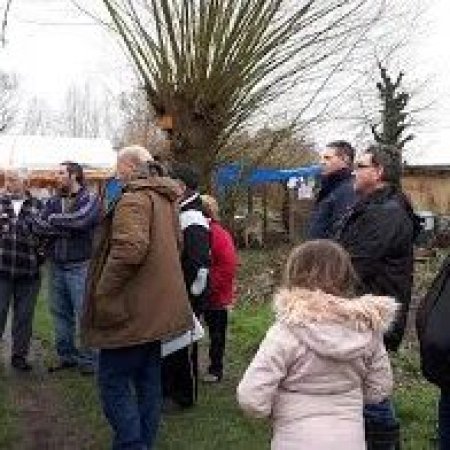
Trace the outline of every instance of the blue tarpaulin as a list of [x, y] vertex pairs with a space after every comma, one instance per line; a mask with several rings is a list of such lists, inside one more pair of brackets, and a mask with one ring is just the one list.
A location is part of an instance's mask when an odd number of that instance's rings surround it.
[[216, 172], [216, 184], [219, 190], [236, 184], [247, 185], [253, 185], [278, 182], [286, 184], [289, 179], [294, 177], [298, 178], [302, 177], [306, 178], [310, 177], [314, 177], [320, 174], [321, 169], [320, 165], [312, 165], [289, 169], [259, 168], [252, 169], [246, 173], [241, 165], [237, 164], [230, 164], [219, 167]]

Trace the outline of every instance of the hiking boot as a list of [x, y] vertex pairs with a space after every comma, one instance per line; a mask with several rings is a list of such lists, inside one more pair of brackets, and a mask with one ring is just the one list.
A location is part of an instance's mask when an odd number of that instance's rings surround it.
[[180, 405], [170, 398], [164, 398], [162, 403], [161, 410], [162, 414], [168, 415], [180, 413], [184, 411], [185, 409]]
[[11, 360], [11, 366], [15, 369], [24, 372], [28, 372], [32, 370], [32, 366], [28, 363], [24, 357], [14, 356], [13, 356]]
[[93, 366], [87, 365], [83, 365], [79, 366], [79, 371], [81, 375], [86, 376], [91, 376], [95, 374], [95, 369]]
[[48, 367], [48, 372], [51, 373], [59, 372], [59, 371], [71, 369], [77, 366], [77, 363], [73, 361], [62, 361], [58, 364], [53, 366]]

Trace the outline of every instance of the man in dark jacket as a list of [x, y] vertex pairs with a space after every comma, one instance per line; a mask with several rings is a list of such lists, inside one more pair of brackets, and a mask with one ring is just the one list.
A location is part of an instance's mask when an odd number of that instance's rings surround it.
[[[203, 211], [203, 206], [198, 192], [199, 182], [199, 175], [194, 168], [186, 164], [175, 164], [172, 169], [171, 175], [178, 183], [183, 194], [179, 205], [180, 211], [180, 221], [183, 238], [183, 244], [181, 258], [185, 284], [193, 311], [198, 317], [204, 312], [208, 298], [210, 255], [209, 223]], [[193, 343], [192, 348], [187, 347], [170, 354], [164, 360], [163, 368], [164, 394], [167, 399], [171, 399], [178, 405], [184, 408], [193, 406], [197, 396], [198, 372], [198, 355], [197, 344]]]
[[[363, 153], [355, 165], [355, 189], [360, 199], [342, 222], [337, 234], [337, 239], [351, 255], [353, 264], [361, 282], [361, 293], [368, 293], [391, 296], [399, 303], [400, 309], [394, 324], [385, 335], [385, 343], [388, 350], [396, 351], [400, 345], [404, 332], [411, 295], [413, 276], [413, 243], [416, 231], [416, 220], [410, 204], [400, 188], [401, 163], [399, 150], [384, 146], [372, 146]], [[366, 424], [366, 436], [371, 449], [370, 426], [375, 423], [377, 428], [375, 434], [380, 435], [384, 432], [391, 437], [393, 442], [398, 439], [398, 426], [390, 402], [387, 401], [380, 405], [370, 405], [365, 408]], [[375, 447], [390, 449], [395, 447], [387, 443], [385, 447]]]
[[15, 172], [11, 172], [6, 175], [7, 192], [0, 197], [0, 339], [3, 334], [10, 305], [12, 303], [13, 316], [12, 321], [12, 346], [11, 365], [15, 368], [22, 371], [29, 371], [32, 367], [27, 361], [32, 333], [32, 325], [35, 305], [40, 285], [40, 264], [42, 260], [42, 241], [31, 233], [29, 222], [32, 216], [37, 215], [42, 207], [41, 202], [27, 193], [25, 189], [24, 180]]
[[356, 202], [356, 197], [353, 185], [352, 168], [355, 152], [352, 146], [347, 141], [335, 141], [328, 144], [321, 156], [322, 173], [321, 178], [321, 187], [318, 193], [313, 211], [310, 220], [308, 234], [308, 239], [323, 239], [332, 237], [339, 222], [348, 210]]
[[39, 219], [34, 221], [34, 231], [49, 238], [50, 280], [50, 309], [54, 319], [56, 352], [59, 358], [58, 364], [49, 368], [51, 372], [78, 366], [82, 373], [87, 374], [93, 373], [94, 365], [94, 353], [88, 349], [81, 349], [76, 347], [76, 334], [83, 305], [87, 272], [92, 249], [94, 229], [98, 222], [100, 213], [100, 203], [97, 195], [90, 192], [85, 185], [83, 169], [79, 164], [72, 162], [66, 162], [61, 165], [57, 174], [59, 193], [48, 200]]

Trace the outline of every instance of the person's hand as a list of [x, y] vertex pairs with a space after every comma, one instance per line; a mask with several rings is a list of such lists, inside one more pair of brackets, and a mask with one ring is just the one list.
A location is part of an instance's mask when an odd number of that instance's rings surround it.
[[5, 212], [4, 212], [0, 214], [0, 231], [3, 233], [8, 233], [9, 231], [10, 222], [8, 214]]

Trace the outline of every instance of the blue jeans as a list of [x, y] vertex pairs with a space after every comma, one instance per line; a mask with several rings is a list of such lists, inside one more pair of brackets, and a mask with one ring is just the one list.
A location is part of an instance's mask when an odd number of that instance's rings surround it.
[[153, 342], [139, 345], [115, 349], [101, 349], [99, 357], [98, 380], [103, 411], [114, 432], [112, 450], [147, 450], [151, 449], [155, 441], [161, 413], [162, 394], [161, 381], [161, 347], [159, 342]]
[[441, 391], [438, 412], [438, 418], [439, 450], [450, 450], [450, 391]]
[[364, 417], [366, 421], [370, 421], [376, 423], [380, 425], [384, 425], [388, 428], [395, 426], [398, 422], [395, 413], [393, 405], [391, 399], [387, 399], [382, 402], [378, 404], [368, 404], [364, 406]]
[[86, 280], [88, 267], [89, 262], [78, 262], [80, 263], [52, 264], [50, 268], [50, 310], [54, 320], [55, 334], [55, 341], [56, 351], [61, 362], [66, 363], [73, 363], [77, 364], [81, 367], [92, 368], [95, 364], [95, 355], [92, 350], [77, 348], [76, 341], [79, 334], [79, 326], [81, 314], [83, 310]]

